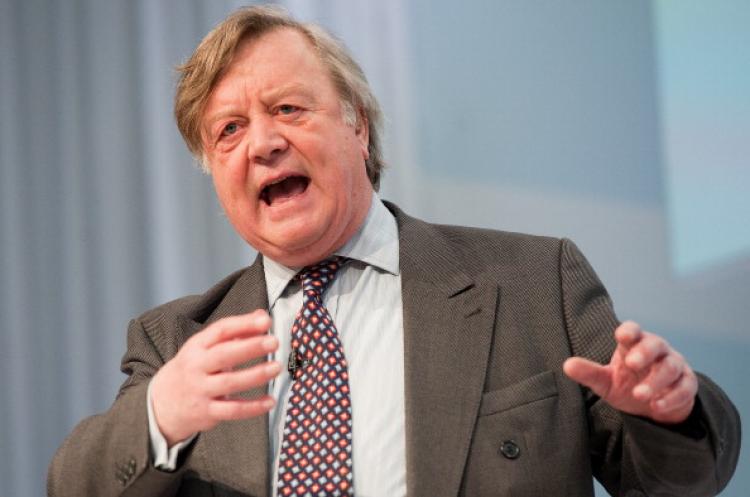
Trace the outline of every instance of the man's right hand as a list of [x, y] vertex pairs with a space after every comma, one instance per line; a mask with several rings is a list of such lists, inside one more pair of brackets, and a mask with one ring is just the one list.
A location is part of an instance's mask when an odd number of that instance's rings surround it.
[[253, 399], [232, 398], [233, 394], [266, 384], [281, 371], [280, 363], [273, 361], [264, 362], [245, 369], [233, 369], [238, 365], [252, 359], [264, 356], [275, 351], [279, 340], [266, 334], [271, 325], [271, 319], [266, 311], [258, 310], [253, 313], [225, 318], [210, 325], [190, 338], [172, 359], [163, 366], [152, 379], [151, 389], [153, 413], [159, 429], [170, 447], [196, 433], [213, 428], [221, 421], [243, 419], [260, 415], [270, 410], [276, 403], [269, 394]]

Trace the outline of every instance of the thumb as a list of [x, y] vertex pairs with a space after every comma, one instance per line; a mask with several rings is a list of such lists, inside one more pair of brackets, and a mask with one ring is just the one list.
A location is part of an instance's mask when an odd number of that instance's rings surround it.
[[587, 387], [600, 397], [605, 398], [611, 387], [611, 376], [607, 367], [592, 361], [578, 357], [571, 357], [564, 362], [563, 366], [563, 370], [568, 377], [577, 382]]

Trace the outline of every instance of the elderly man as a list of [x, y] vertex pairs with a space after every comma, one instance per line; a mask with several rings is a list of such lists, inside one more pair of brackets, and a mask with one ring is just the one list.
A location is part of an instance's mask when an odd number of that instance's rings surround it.
[[274, 8], [252, 7], [235, 12], [206, 37], [182, 69], [174, 111], [186, 143], [210, 173], [223, 208], [238, 233], [260, 253], [254, 264], [227, 277], [206, 293], [165, 304], [131, 322], [122, 369], [128, 376], [110, 410], [82, 421], [55, 456], [49, 472], [49, 494], [56, 496], [252, 496], [269, 495], [448, 496], [453, 495], [592, 496], [594, 475], [614, 495], [713, 495], [722, 489], [733, 472], [738, 454], [740, 419], [718, 386], [693, 372], [683, 357], [662, 339], [631, 322], [617, 323], [608, 295], [584, 258], [570, 241], [423, 223], [376, 197], [382, 165], [379, 136], [380, 112], [361, 70], [338, 41], [316, 26], [298, 23]]

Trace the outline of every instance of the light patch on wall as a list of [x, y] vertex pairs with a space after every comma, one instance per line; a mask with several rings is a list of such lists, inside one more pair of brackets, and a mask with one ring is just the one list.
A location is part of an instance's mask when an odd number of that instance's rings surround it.
[[679, 2], [660, 0], [654, 4], [655, 31], [657, 44], [661, 123], [664, 155], [666, 198], [670, 224], [673, 266], [678, 275], [688, 275], [710, 268], [746, 262], [750, 256], [750, 69], [750, 4], [745, 0], [684, 0]]

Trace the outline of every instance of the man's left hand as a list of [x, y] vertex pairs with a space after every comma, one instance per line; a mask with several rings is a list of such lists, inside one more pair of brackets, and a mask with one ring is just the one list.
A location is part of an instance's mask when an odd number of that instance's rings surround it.
[[578, 357], [569, 358], [563, 365], [564, 372], [573, 380], [587, 387], [615, 408], [629, 414], [646, 417], [660, 423], [673, 424], [686, 420], [693, 408], [698, 387], [698, 382], [695, 374], [682, 355], [672, 348], [662, 337], [642, 330], [637, 323], [630, 321], [621, 324], [614, 332], [618, 345], [608, 365], [603, 365]]

